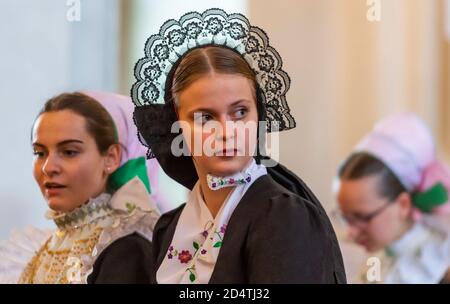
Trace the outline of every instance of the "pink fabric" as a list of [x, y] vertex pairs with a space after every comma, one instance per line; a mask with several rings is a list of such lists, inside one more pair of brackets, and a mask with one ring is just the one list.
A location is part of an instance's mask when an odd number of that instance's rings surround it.
[[[438, 182], [442, 182], [445, 187], [450, 191], [450, 170], [445, 164], [437, 160], [434, 141], [430, 131], [422, 120], [414, 114], [410, 113], [402, 113], [390, 116], [382, 120], [376, 124], [372, 132], [365, 136], [356, 147], [354, 152], [365, 152], [370, 154], [381, 160], [384, 164], [390, 168], [409, 192], [421, 192], [427, 190]], [[441, 212], [450, 211], [450, 207], [448, 203], [432, 211]]]
[[[126, 96], [105, 92], [84, 91], [83, 93], [95, 99], [106, 109], [113, 119], [117, 128], [119, 143], [122, 148], [121, 165], [125, 164], [128, 160], [144, 156], [145, 158], [147, 150], [139, 141], [137, 134], [137, 129], [133, 121], [133, 116], [134, 106], [130, 98]], [[171, 208], [169, 203], [161, 191], [159, 191], [159, 175], [162, 169], [155, 158], [146, 161], [147, 165], [147, 172], [149, 179], [151, 190], [151, 195], [157, 204], [161, 212], [165, 212]]]

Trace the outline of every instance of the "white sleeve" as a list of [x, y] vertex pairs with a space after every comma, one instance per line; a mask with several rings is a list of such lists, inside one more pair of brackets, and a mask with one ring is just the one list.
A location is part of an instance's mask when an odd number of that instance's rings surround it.
[[48, 239], [51, 236], [52, 230], [44, 230], [30, 226], [25, 228], [24, 230], [14, 230], [11, 234], [10, 240], [0, 242], [0, 284], [13, 284], [17, 283], [24, 269], [30, 261], [36, 254]]

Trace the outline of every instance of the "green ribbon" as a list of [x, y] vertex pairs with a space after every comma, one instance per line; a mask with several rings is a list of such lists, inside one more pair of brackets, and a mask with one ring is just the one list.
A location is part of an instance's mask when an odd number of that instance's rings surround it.
[[412, 195], [412, 199], [414, 206], [420, 210], [425, 213], [431, 213], [432, 209], [438, 206], [445, 204], [448, 200], [448, 192], [444, 185], [440, 182], [437, 182], [434, 186], [427, 190], [422, 192], [415, 193]]
[[108, 184], [113, 190], [117, 190], [132, 179], [137, 176], [144, 184], [148, 192], [151, 193], [150, 185], [148, 176], [147, 172], [146, 161], [145, 157], [141, 157], [129, 160], [123, 165], [119, 168], [109, 177]]

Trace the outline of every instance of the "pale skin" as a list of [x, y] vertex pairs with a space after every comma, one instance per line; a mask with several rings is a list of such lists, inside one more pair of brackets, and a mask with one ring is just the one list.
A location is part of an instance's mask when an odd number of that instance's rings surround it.
[[[194, 125], [203, 124], [207, 121], [213, 120], [222, 125], [224, 130], [226, 121], [257, 122], [258, 118], [256, 105], [255, 92], [249, 79], [239, 75], [219, 74], [213, 72], [197, 80], [176, 96], [178, 103], [178, 117], [180, 121], [188, 122], [191, 141], [189, 144], [192, 148], [194, 144]], [[201, 190], [206, 204], [213, 217], [215, 217], [232, 188], [228, 187], [212, 191], [207, 184], [206, 177], [208, 173], [217, 176], [227, 176], [243, 170], [250, 162], [253, 157], [252, 153], [246, 153], [240, 154], [235, 151], [227, 156], [208, 156], [204, 153], [200, 156], [193, 156], [194, 164], [199, 178]], [[235, 129], [231, 135], [224, 131], [218, 134], [214, 134], [216, 141], [221, 141], [224, 147], [226, 141], [233, 139], [239, 131]], [[256, 129], [249, 132], [245, 139], [246, 151], [254, 151], [255, 147], [251, 146], [249, 138], [257, 138]], [[211, 132], [202, 132], [201, 136], [196, 136], [204, 141], [210, 136]], [[202, 113], [200, 121], [194, 119], [194, 113]]]
[[[338, 203], [343, 214], [350, 215], [363, 215], [368, 214], [381, 207], [385, 204], [390, 203], [390, 205], [367, 223], [356, 223], [349, 226], [349, 236], [357, 243], [362, 246], [369, 252], [375, 252], [385, 248], [403, 236], [413, 226], [412, 213], [412, 205], [411, 196], [405, 192], [401, 193], [394, 201], [390, 202], [379, 194], [377, 190], [378, 189], [379, 177], [375, 175], [369, 176], [354, 180], [341, 180], [338, 195]], [[450, 283], [450, 267], [442, 279], [442, 283]]]
[[383, 249], [404, 235], [411, 227], [413, 223], [411, 216], [412, 208], [411, 196], [405, 192], [401, 193], [395, 200], [390, 202], [387, 198], [382, 197], [378, 192], [378, 186], [379, 178], [376, 174], [358, 179], [350, 180], [344, 179], [340, 181], [340, 187], [337, 197], [340, 208], [343, 214], [352, 216], [367, 215], [388, 203], [391, 204], [368, 222], [366, 223], [356, 223], [349, 226], [348, 230], [350, 238], [370, 252], [374, 252]]
[[70, 110], [63, 110], [59, 111], [44, 113], [38, 117], [33, 127], [32, 144], [34, 154], [33, 167], [33, 175], [50, 209], [61, 212], [69, 212], [88, 202], [90, 198], [95, 198], [106, 190], [107, 178], [120, 166], [120, 146], [116, 144], [111, 145], [105, 153], [101, 155], [93, 136], [87, 131], [85, 118]]

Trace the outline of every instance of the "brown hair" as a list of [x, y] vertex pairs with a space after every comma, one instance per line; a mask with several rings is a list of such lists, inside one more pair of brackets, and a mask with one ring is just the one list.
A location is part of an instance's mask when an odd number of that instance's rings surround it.
[[367, 153], [359, 152], [351, 155], [340, 168], [338, 174], [340, 179], [349, 180], [354, 180], [373, 175], [378, 175], [378, 193], [383, 197], [393, 200], [397, 198], [400, 193], [407, 191], [400, 181], [392, 171], [381, 161], [377, 158]]
[[172, 82], [171, 91], [175, 104], [179, 104], [175, 96], [194, 82], [203, 76], [210, 73], [235, 74], [243, 76], [251, 81], [256, 96], [256, 77], [254, 72], [245, 60], [236, 52], [226, 47], [214, 46], [207, 46], [194, 49], [188, 53], [180, 62], [174, 73]]
[[87, 131], [94, 139], [100, 154], [105, 154], [110, 146], [118, 143], [117, 132], [113, 119], [104, 107], [95, 99], [78, 91], [73, 93], [64, 93], [49, 99], [39, 113], [37, 117], [45, 113], [66, 110], [70, 110], [85, 118]]

